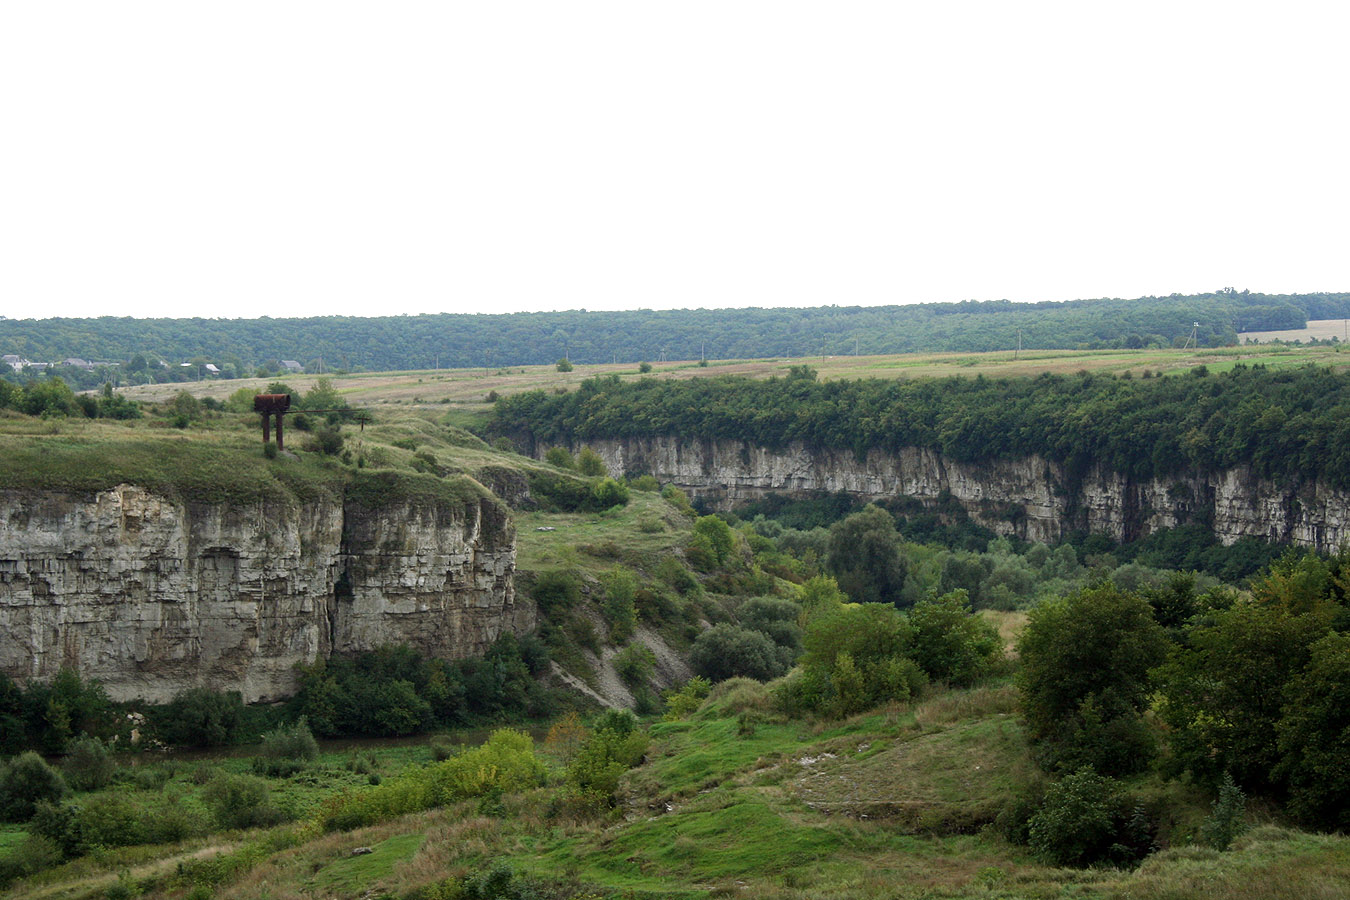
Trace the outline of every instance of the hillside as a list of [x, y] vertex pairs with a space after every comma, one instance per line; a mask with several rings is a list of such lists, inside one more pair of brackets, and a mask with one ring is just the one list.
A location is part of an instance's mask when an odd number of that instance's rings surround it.
[[[1098, 533], [1051, 545], [996, 536], [950, 497], [862, 506], [860, 496], [768, 497], [727, 517], [698, 516], [674, 484], [620, 467], [578, 442], [532, 459], [463, 429], [491, 410], [478, 375], [414, 373], [318, 383], [296, 399], [285, 453], [265, 453], [239, 384], [202, 385], [206, 402], [172, 393], [135, 408], [139, 419], [85, 418], [77, 411], [129, 415], [125, 397], [33, 394], [50, 405], [42, 417], [0, 410], [0, 495], [14, 499], [1, 569], [5, 591], [34, 574], [33, 605], [60, 611], [71, 590], [101, 609], [127, 610], [206, 559], [189, 590], [216, 589], [120, 624], [157, 653], [193, 644], [163, 630], [212, 605], [242, 610], [258, 584], [272, 605], [324, 610], [317, 628], [345, 634], [343, 603], [383, 603], [410, 630], [401, 647], [360, 645], [286, 669], [298, 682], [289, 702], [245, 707], [238, 693], [185, 690], [164, 704], [112, 704], [87, 672], [0, 683], [0, 745], [9, 754], [36, 747], [61, 764], [66, 784], [31, 752], [0, 763], [0, 881], [14, 898], [340, 898], [574, 900], [605, 897], [928, 898], [1274, 898], [1339, 897], [1350, 883], [1350, 843], [1336, 829], [1350, 783], [1335, 742], [1344, 712], [1347, 556], [1280, 555], [1277, 548], [1215, 546], [1184, 526], [1127, 547]], [[1142, 384], [1186, 403], [1194, 386], [1237, 384], [1252, 398], [1336, 406], [1344, 374], [1280, 366], [1309, 357], [1279, 350], [1265, 374], [1244, 367], [1234, 350], [1205, 354], [1206, 374], [1124, 379], [1105, 372], [1195, 366], [1195, 355], [1140, 351], [1040, 358], [970, 357], [970, 369], [1093, 366], [1100, 374], [944, 381], [899, 377], [865, 388], [1017, 409], [998, 394], [1046, 388], [1056, 410], [1070, 394], [1108, 404]], [[705, 427], [734, 422], [740, 395], [759, 397], [765, 424], [816, 426], [778, 401], [847, 397], [855, 381], [818, 381], [789, 362], [759, 362], [750, 370], [776, 380], [702, 379], [718, 366], [627, 374], [566, 390], [571, 374], [542, 370], [498, 378], [500, 416], [523, 404], [536, 428], [554, 403], [557, 435], [580, 434], [588, 404], [600, 424], [637, 418], [621, 411], [644, 392], [669, 393], [669, 421], [678, 432], [702, 405]], [[417, 644], [448, 622], [463, 636], [463, 609], [438, 610], [438, 598], [489, 585], [508, 569], [500, 541], [513, 532], [515, 588], [536, 619], [467, 649]], [[120, 563], [131, 576], [104, 590], [100, 553], [145, 541], [147, 532], [178, 536]], [[325, 554], [348, 561], [347, 574], [300, 590], [280, 576]], [[138, 737], [198, 749], [184, 755], [126, 749]], [[840, 363], [921, 374], [906, 358]], [[356, 397], [379, 401], [356, 413], [322, 412]], [[151, 505], [189, 524], [160, 529]], [[493, 615], [490, 593], [464, 606]]]

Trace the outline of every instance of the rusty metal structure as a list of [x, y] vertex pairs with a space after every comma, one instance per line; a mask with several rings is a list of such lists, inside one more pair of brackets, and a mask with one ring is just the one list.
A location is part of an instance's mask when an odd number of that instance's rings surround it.
[[260, 394], [255, 396], [254, 403], [255, 412], [261, 413], [262, 419], [262, 427], [263, 443], [267, 444], [270, 439], [270, 419], [275, 414], [276, 422], [276, 444], [278, 451], [284, 450], [283, 417], [290, 407], [292, 397], [288, 394]]

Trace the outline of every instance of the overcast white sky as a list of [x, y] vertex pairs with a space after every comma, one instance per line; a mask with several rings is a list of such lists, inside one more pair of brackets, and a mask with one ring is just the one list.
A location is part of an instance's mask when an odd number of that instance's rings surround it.
[[1035, 300], [1203, 291], [1225, 286], [1270, 291], [1350, 290], [1350, 161], [1344, 4], [945, 2], [434, 2], [30, 2], [0, 4], [0, 315], [244, 316], [902, 303], [967, 299]]

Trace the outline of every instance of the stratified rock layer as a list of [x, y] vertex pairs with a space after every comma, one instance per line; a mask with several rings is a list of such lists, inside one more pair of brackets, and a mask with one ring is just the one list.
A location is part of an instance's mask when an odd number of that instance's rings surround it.
[[377, 508], [335, 498], [260, 500], [248, 503], [181, 503], [127, 484], [92, 495], [39, 491], [0, 491], [0, 669], [15, 679], [48, 679], [66, 665], [101, 681], [113, 698], [162, 702], [190, 686], [240, 691], [248, 702], [278, 699], [294, 692], [296, 666], [328, 655], [400, 642], [436, 656], [461, 657], [480, 653], [503, 632], [522, 632], [533, 626], [533, 605], [517, 604], [514, 588], [515, 531], [505, 510], [490, 498], [455, 503], [426, 498], [400, 500]]
[[1225, 545], [1247, 536], [1334, 551], [1350, 537], [1350, 496], [1315, 481], [1283, 485], [1256, 477], [1244, 467], [1213, 473], [1191, 473], [1164, 479], [1135, 479], [1097, 466], [1073, 478], [1057, 464], [1035, 456], [977, 464], [953, 461], [929, 449], [907, 448], [895, 454], [874, 450], [860, 461], [849, 451], [809, 448], [798, 443], [775, 451], [743, 442], [656, 437], [639, 439], [587, 441], [613, 472], [648, 473], [722, 509], [772, 493], [845, 492], [869, 499], [908, 496], [932, 503], [948, 498], [960, 503], [974, 520], [1000, 533], [1051, 543], [1076, 530], [1107, 533], [1119, 540], [1134, 540], [1160, 528], [1204, 522]]

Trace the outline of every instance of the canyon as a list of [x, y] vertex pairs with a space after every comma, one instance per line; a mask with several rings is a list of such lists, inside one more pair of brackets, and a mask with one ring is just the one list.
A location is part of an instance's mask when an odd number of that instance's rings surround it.
[[1226, 545], [1247, 536], [1334, 552], [1350, 537], [1350, 496], [1312, 479], [1300, 484], [1280, 484], [1257, 477], [1244, 467], [1209, 473], [1191, 472], [1167, 478], [1137, 479], [1096, 466], [1080, 473], [1067, 473], [1062, 465], [1035, 456], [978, 463], [954, 461], [929, 448], [909, 447], [895, 453], [873, 449], [861, 460], [850, 451], [793, 444], [775, 449], [740, 441], [655, 436], [623, 439], [591, 439], [584, 442], [601, 456], [612, 473], [651, 474], [664, 483], [672, 483], [714, 509], [724, 510], [772, 493], [806, 495], [840, 491], [867, 500], [910, 496], [931, 507], [955, 501], [977, 522], [997, 532], [1035, 541], [1055, 542], [1074, 531], [1100, 532], [1122, 541], [1138, 539], [1158, 529], [1203, 523]]

